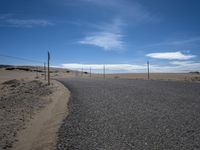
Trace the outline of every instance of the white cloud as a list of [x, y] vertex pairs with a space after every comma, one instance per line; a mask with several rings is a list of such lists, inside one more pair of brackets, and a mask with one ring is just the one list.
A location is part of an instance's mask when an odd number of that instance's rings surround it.
[[176, 52], [168, 52], [156, 53], [152, 53], [145, 55], [148, 57], [159, 59], [163, 59], [174, 60], [172, 59], [179, 60], [186, 60], [196, 57], [195, 55], [183, 54], [182, 52], [178, 51]]
[[79, 43], [97, 46], [102, 48], [105, 50], [123, 50], [125, 46], [125, 44], [123, 41], [123, 34], [124, 36], [122, 29], [123, 29], [125, 25], [138, 25], [138, 24], [151, 22], [157, 20], [155, 21], [159, 20], [155, 17], [141, 5], [139, 3], [135, 2], [130, 2], [122, 0], [110, 0], [105, 2], [101, 0], [79, 0], [82, 2], [89, 4], [98, 6], [97, 9], [100, 7], [106, 12], [110, 14], [113, 14], [112, 18], [117, 17], [112, 23], [94, 25], [93, 27], [97, 27], [96, 31], [88, 33], [85, 38], [79, 41]]
[[37, 19], [14, 19], [10, 18], [12, 19], [7, 19], [6, 22], [9, 25], [13, 27], [20, 27], [31, 28], [35, 26], [41, 26], [43, 27], [53, 25], [53, 23], [47, 20]]
[[153, 73], [186, 73], [196, 71], [200, 71], [199, 69], [200, 65], [199, 63], [198, 68], [194, 66], [191, 67], [193, 68], [189, 67], [173, 66], [166, 66], [168, 65], [164, 66], [155, 66], [150, 68], [150, 72]]
[[192, 61], [173, 61], [169, 63], [173, 65], [184, 66], [189, 65], [193, 65], [195, 63]]
[[150, 45], [148, 46], [158, 46], [173, 45], [185, 45], [197, 42], [200, 42], [200, 37], [194, 37], [190, 38], [181, 40], [177, 40], [165, 42], [162, 42]]
[[113, 50], [116, 51], [123, 50], [125, 46], [125, 44], [123, 41], [123, 37], [121, 28], [124, 26], [125, 26], [125, 24], [121, 19], [117, 18], [113, 20], [112, 23], [108, 24], [109, 23], [95, 24], [90, 24], [91, 27], [96, 28], [94, 29], [99, 31], [95, 32], [92, 32], [87, 35], [86, 36], [85, 38], [79, 41], [80, 44], [84, 44], [96, 46], [100, 47], [107, 51]]
[[174, 73], [185, 72], [200, 71], [200, 62], [186, 61], [173, 61], [169, 63], [172, 65], [160, 66], [155, 66], [151, 68], [152, 72], [170, 72]]
[[[183, 72], [200, 71], [200, 62], [186, 61], [173, 61], [169, 63], [171, 64], [162, 65], [156, 64], [150, 62], [150, 72], [153, 73], [179, 73]], [[137, 65], [133, 64], [105, 64], [106, 72], [107, 73], [146, 73], [147, 71], [147, 65], [145, 64], [141, 64]], [[102, 72], [104, 64], [82, 64], [74, 63], [71, 63], [67, 64], [63, 64], [59, 67], [62, 68], [64, 68], [81, 71], [83, 67], [84, 71], [89, 71], [90, 69], [91, 68], [93, 72]]]
[[188, 61], [173, 61], [169, 63], [173, 65], [174, 65], [180, 68], [187, 69], [192, 71], [193, 69], [193, 71], [200, 70], [200, 62]]
[[[127, 71], [142, 70], [146, 69], [146, 65], [141, 65], [125, 64], [106, 64], [105, 66], [107, 70], [122, 70]], [[62, 64], [62, 68], [66, 68], [78, 70], [79, 69], [83, 69], [81, 68], [87, 69], [92, 68], [94, 70], [102, 70], [104, 65], [105, 64], [81, 64], [73, 63], [71, 64]]]
[[122, 50], [124, 46], [124, 42], [122, 40], [122, 35], [117, 33], [105, 32], [96, 32], [98, 33], [94, 33], [91, 35], [86, 36], [83, 40], [79, 41], [79, 43], [84, 44], [92, 45], [100, 47], [104, 49], [105, 50]]
[[15, 14], [0, 14], [0, 26], [14, 27], [29, 28], [35, 27], [38, 26], [43, 27], [50, 26], [54, 25], [51, 21], [43, 19], [21, 19], [17, 18]]

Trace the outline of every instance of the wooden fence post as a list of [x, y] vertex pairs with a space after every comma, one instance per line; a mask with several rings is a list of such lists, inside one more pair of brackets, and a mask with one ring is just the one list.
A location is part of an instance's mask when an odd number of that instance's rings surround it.
[[150, 80], [150, 78], [149, 67], [150, 63], [149, 65], [149, 61], [147, 61], [147, 66], [148, 76], [148, 80]]
[[91, 76], [91, 66], [90, 68], [90, 78]]
[[46, 63], [44, 61], [44, 78], [46, 81]]
[[103, 76], [105, 80], [105, 65], [104, 63], [103, 70]]
[[48, 50], [48, 85], [50, 85], [50, 52]]

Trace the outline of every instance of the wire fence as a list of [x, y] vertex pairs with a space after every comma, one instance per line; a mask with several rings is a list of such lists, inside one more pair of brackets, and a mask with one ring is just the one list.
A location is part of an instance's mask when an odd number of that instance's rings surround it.
[[[64, 66], [66, 68], [52, 67], [50, 71], [52, 78], [61, 77], [81, 77], [104, 78], [124, 78], [145, 79], [150, 80], [150, 79], [173, 80], [199, 80], [200, 72], [199, 74], [200, 63], [198, 66], [196, 63], [196, 68], [191, 68], [189, 63], [186, 67], [179, 65], [178, 71], [180, 72], [173, 73], [169, 70], [176, 70], [177, 67], [162, 66], [157, 63], [148, 61], [142, 65], [138, 65], [122, 64], [120, 69], [120, 65], [105, 64], [93, 65], [87, 65], [82, 64], [77, 67]], [[3, 69], [7, 71], [4, 75], [6, 79], [6, 74], [12, 77], [16, 76], [21, 77], [32, 78], [41, 78], [47, 80], [47, 70], [46, 66], [47, 64], [45, 60], [41, 61], [42, 60], [31, 59], [20, 57], [0, 54], [0, 62], [1, 76], [4, 72], [3, 73]], [[15, 70], [15, 74], [14, 74], [9, 70]], [[166, 69], [170, 72], [168, 72], [163, 73]], [[119, 73], [120, 71], [124, 71], [128, 70], [127, 72], [123, 72]]]
[[92, 65], [86, 64], [87, 65], [81, 64], [79, 65], [69, 64], [69, 66], [64, 66], [69, 69], [74, 70], [76, 70], [75, 76], [78, 77], [88, 77], [109, 78], [128, 78], [135, 79], [156, 80], [174, 80], [195, 81], [200, 81], [200, 64], [195, 64], [193, 67], [192, 64], [180, 65], [173, 65], [169, 66], [155, 62], [152, 62], [148, 61], [142, 65], [120, 64], [116, 65], [110, 64], [101, 64], [97, 65], [91, 64]]
[[0, 75], [0, 80], [12, 79], [14, 78], [19, 79], [23, 78], [32, 79], [46, 79], [46, 75], [45, 77], [46, 71], [46, 67], [44, 66], [44, 62], [37, 60], [33, 59], [29, 59], [15, 56], [0, 54]]

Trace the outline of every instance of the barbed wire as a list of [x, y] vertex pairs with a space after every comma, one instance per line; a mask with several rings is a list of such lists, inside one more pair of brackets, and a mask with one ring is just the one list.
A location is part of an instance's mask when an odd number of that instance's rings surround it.
[[24, 58], [20, 57], [12, 56], [8, 55], [0, 54], [0, 57], [4, 57], [11, 58], [19, 60], [22, 60], [31, 62], [44, 63], [44, 62], [36, 60]]

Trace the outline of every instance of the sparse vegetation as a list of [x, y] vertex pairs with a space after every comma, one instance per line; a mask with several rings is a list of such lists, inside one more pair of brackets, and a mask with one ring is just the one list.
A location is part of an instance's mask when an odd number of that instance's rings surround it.
[[196, 76], [196, 77], [191, 78], [192, 81], [200, 81], [200, 76]]
[[194, 71], [196, 72], [189, 72], [192, 74], [200, 74], [200, 72], [198, 71]]

